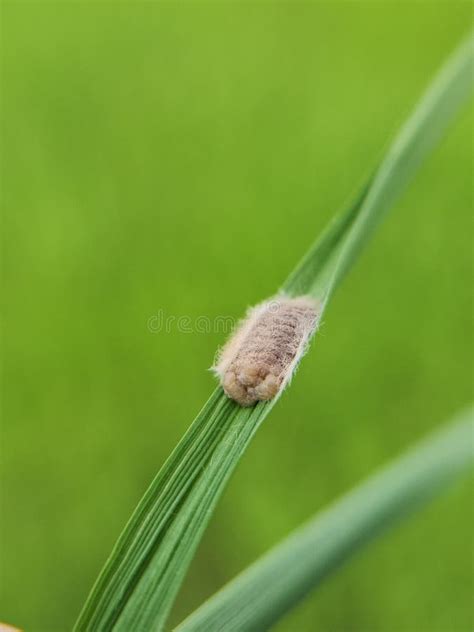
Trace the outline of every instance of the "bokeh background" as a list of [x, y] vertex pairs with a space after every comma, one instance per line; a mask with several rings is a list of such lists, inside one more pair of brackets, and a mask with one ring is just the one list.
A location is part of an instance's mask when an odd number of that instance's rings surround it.
[[[470, 2], [181, 2], [83, 2], [3, 3], [2, 10], [4, 361], [1, 596], [0, 619], [32, 632], [69, 631], [95, 577], [137, 501], [212, 390], [214, 377], [207, 371], [223, 333], [150, 332], [146, 323], [161, 311], [170, 316], [241, 316], [247, 306], [272, 294], [329, 219], [356, 191], [444, 58], [471, 27]], [[465, 110], [413, 182], [329, 306], [323, 328], [292, 386], [262, 428], [232, 480], [207, 533], [174, 612], [174, 623], [297, 525], [466, 404], [472, 396], [472, 348], [470, 286], [472, 279], [472, 112]], [[280, 624], [278, 632], [335, 631], [429, 632], [472, 630], [472, 487], [462, 482], [423, 512], [362, 553]]]

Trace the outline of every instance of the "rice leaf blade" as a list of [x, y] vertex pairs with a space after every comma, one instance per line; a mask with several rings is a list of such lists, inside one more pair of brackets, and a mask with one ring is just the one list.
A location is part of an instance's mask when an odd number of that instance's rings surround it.
[[[76, 631], [148, 629], [162, 629], [199, 541], [227, 481], [250, 441], [278, 398], [246, 410], [227, 399], [221, 388], [217, 388], [154, 480], [132, 516], [93, 588], [76, 624]], [[386, 157], [352, 205], [334, 221], [281, 288], [290, 295], [310, 294], [321, 301], [324, 308], [330, 296], [358, 255], [380, 220], [406, 185], [443, 130], [448, 125], [471, 91], [472, 38], [452, 58], [438, 76], [389, 150]]]
[[176, 632], [259, 632], [267, 629], [293, 607], [332, 572], [344, 563], [365, 544], [372, 540], [411, 512], [420, 508], [446, 486], [468, 471], [473, 464], [474, 408], [461, 412], [448, 426], [434, 433], [357, 487], [327, 509], [319, 513], [304, 526], [296, 531], [254, 563], [207, 601], [176, 628]]

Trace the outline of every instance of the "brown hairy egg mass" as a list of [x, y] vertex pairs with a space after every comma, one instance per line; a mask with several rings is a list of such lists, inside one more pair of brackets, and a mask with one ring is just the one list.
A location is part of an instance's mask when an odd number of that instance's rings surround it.
[[289, 381], [298, 363], [305, 351], [309, 340], [318, 325], [318, 302], [310, 297], [304, 296], [292, 298], [281, 295], [268, 300], [249, 310], [246, 317], [241, 323], [221, 351], [213, 370], [218, 376], [225, 393], [242, 406], [250, 406], [258, 402], [272, 399], [282, 390]]

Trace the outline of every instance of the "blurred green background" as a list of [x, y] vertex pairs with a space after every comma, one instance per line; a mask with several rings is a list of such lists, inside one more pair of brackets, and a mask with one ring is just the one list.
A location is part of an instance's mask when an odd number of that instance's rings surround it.
[[[356, 191], [444, 58], [471, 27], [471, 3], [423, 2], [205, 3], [142, 2], [4, 3], [2, 7], [4, 362], [2, 585], [0, 619], [32, 632], [69, 630], [100, 568], [136, 502], [215, 385], [209, 368], [222, 333], [149, 332], [146, 322], [160, 311], [173, 316], [241, 316], [247, 306], [272, 294], [329, 219]], [[421, 171], [331, 303], [322, 330], [292, 386], [259, 433], [228, 488], [204, 540], [172, 617], [174, 623], [290, 530], [471, 400], [472, 112], [465, 110]], [[355, 559], [277, 627], [280, 632], [376, 630], [386, 632], [472, 630], [472, 488], [465, 482]]]

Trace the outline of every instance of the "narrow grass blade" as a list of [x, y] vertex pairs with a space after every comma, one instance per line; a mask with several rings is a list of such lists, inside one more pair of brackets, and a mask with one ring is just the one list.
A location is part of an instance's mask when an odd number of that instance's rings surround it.
[[312, 294], [326, 302], [332, 292], [339, 284], [385, 215], [413, 177], [421, 163], [439, 139], [459, 109], [472, 94], [473, 80], [474, 37], [471, 33], [444, 65], [390, 146], [374, 175], [354, 203], [341, 216], [336, 218], [323, 235], [313, 246], [281, 288], [291, 295]]
[[243, 572], [179, 625], [175, 632], [258, 632], [266, 630], [302, 599], [330, 573], [336, 569], [363, 546], [410, 512], [419, 508], [449, 483], [468, 470], [474, 459], [473, 441], [474, 423], [474, 408], [460, 415], [446, 428], [434, 434], [348, 494], [324, 512], [318, 514], [305, 526], [294, 533]]
[[[110, 556], [85, 605], [76, 625], [76, 631], [154, 629], [162, 629], [200, 539], [227, 481], [254, 434], [277, 400], [261, 404], [245, 410], [226, 398], [222, 390], [217, 388], [169, 459], [159, 473], [135, 511]], [[326, 305], [328, 298], [354, 260], [377, 223], [406, 184], [422, 159], [465, 100], [471, 87], [472, 43], [463, 46], [440, 74], [388, 152], [387, 156], [359, 196], [346, 212], [337, 217], [282, 288], [289, 294], [312, 294]]]

